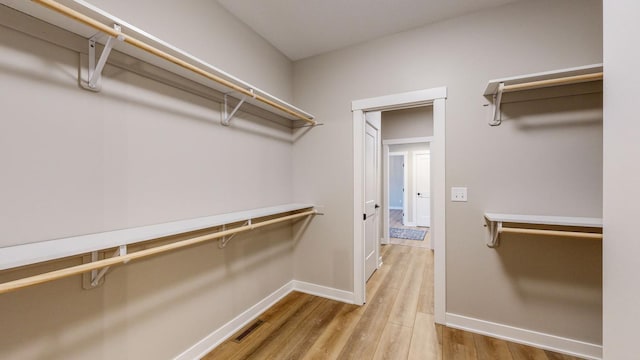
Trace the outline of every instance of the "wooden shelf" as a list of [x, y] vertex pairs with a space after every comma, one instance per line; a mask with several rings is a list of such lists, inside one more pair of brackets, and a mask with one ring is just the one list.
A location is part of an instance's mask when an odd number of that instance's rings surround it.
[[586, 227], [602, 228], [602, 218], [575, 217], [555, 216], [529, 215], [503, 214], [493, 213], [485, 213], [485, 218], [490, 221], [495, 222], [503, 222], [525, 224], [537, 224], [546, 225], [563, 226]]
[[[484, 92], [484, 96], [491, 96], [497, 93], [501, 82], [508, 90], [508, 86], [516, 85], [563, 78], [571, 78], [584, 75], [603, 73], [603, 64], [594, 64], [589, 65], [564, 69], [516, 76], [490, 80]], [[551, 84], [547, 86], [555, 86]]]
[[596, 64], [578, 67], [524, 75], [498, 79], [489, 81], [484, 93], [485, 96], [493, 98], [492, 107], [493, 114], [492, 119], [489, 123], [490, 126], [498, 126], [502, 123], [501, 114], [501, 105], [504, 92], [505, 93], [545, 88], [556, 86], [575, 84], [587, 82], [599, 81], [603, 79], [603, 68], [602, 64]]
[[[115, 41], [113, 49], [210, 88], [224, 94], [228, 93], [240, 100], [243, 95], [247, 95], [246, 102], [268, 111], [283, 118], [293, 120], [303, 120], [315, 125], [314, 116], [244, 81], [239, 79], [192, 55], [82, 0], [56, 0], [55, 3], [78, 13], [107, 28], [117, 24], [121, 26], [121, 33], [127, 38], [123, 41]], [[92, 38], [97, 32], [96, 28], [89, 26], [75, 18], [69, 17], [39, 4], [34, 1], [18, 0], [0, 0], [0, 3], [53, 25], [71, 32], [87, 39]], [[169, 56], [163, 58], [158, 52], [152, 53], [139, 47], [134, 46], [135, 43], [141, 43]], [[178, 61], [168, 61], [169, 57]], [[220, 79], [222, 83], [212, 79]]]
[[219, 226], [288, 212], [314, 208], [312, 204], [287, 204], [277, 206], [262, 208], [198, 218], [139, 227], [71, 237], [0, 248], [0, 270], [8, 269], [93, 252], [160, 238]]
[[567, 230], [536, 229], [515, 226], [503, 227], [503, 223], [519, 224], [526, 225], [543, 225], [569, 227], [582, 228], [597, 228], [602, 229], [603, 225], [602, 218], [577, 217], [555, 216], [531, 215], [484, 213], [487, 231], [487, 246], [494, 248], [499, 247], [500, 233], [508, 233], [526, 235], [542, 235], [594, 239], [602, 239], [602, 232], [571, 231]]

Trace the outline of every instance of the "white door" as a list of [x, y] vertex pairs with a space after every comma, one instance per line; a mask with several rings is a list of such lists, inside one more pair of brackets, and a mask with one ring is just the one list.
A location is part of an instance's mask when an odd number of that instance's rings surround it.
[[415, 206], [416, 208], [415, 217], [417, 226], [430, 227], [431, 225], [430, 202], [430, 154], [426, 152], [420, 152], [415, 154], [414, 161], [415, 178], [416, 198]]
[[364, 213], [363, 219], [365, 222], [365, 279], [369, 279], [378, 266], [378, 209], [378, 160], [379, 154], [378, 137], [378, 133], [380, 125], [381, 112], [374, 112], [372, 113], [366, 113], [365, 136], [364, 144], [365, 146], [365, 164], [364, 168], [365, 174]]

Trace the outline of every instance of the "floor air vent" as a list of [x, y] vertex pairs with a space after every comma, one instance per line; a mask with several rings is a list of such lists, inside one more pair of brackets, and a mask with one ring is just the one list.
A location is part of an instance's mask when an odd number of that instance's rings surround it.
[[261, 320], [257, 320], [245, 330], [236, 337], [233, 340], [233, 342], [239, 343], [250, 334], [264, 323], [265, 322]]

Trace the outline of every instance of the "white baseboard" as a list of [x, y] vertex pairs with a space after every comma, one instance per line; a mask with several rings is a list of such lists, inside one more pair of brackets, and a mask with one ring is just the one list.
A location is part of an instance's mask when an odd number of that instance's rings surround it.
[[292, 281], [293, 285], [293, 290], [325, 298], [342, 302], [352, 304], [354, 303], [354, 296], [353, 292], [346, 291], [314, 284], [295, 280]]
[[401, 207], [397, 207], [391, 206], [390, 205], [389, 210], [403, 210], [404, 208], [400, 206]]
[[255, 319], [261, 314], [287, 295], [293, 291], [297, 291], [305, 293], [351, 304], [354, 304], [354, 293], [300, 281], [292, 280], [241, 314], [207, 336], [175, 358], [174, 360], [195, 360], [203, 357], [217, 346]]
[[416, 226], [415, 222], [407, 222], [403, 224], [405, 226], [416, 227]]
[[193, 360], [202, 358], [213, 349], [232, 335], [248, 324], [277, 302], [293, 291], [293, 281], [286, 284], [250, 308], [204, 338], [181, 354], [176, 357], [175, 360]]
[[592, 360], [601, 360], [603, 352], [602, 346], [534, 331], [486, 321], [455, 314], [446, 313], [446, 326], [480, 334], [513, 342], [532, 346], [556, 352]]

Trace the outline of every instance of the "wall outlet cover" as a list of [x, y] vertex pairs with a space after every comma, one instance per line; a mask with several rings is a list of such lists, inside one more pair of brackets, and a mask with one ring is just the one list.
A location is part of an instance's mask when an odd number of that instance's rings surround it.
[[467, 188], [465, 187], [452, 187], [451, 190], [451, 201], [458, 202], [466, 202], [467, 200]]

